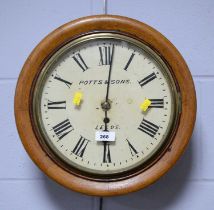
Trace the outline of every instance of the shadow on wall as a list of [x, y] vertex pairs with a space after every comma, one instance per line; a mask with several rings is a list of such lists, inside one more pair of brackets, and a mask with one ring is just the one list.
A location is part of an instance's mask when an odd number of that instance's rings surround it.
[[[104, 198], [103, 203], [103, 209], [106, 210], [112, 209], [123, 210], [144, 210], [142, 209], [151, 210], [163, 210], [170, 209], [179, 197], [185, 189], [186, 184], [189, 180], [193, 164], [193, 144], [197, 142], [193, 138], [187, 150], [182, 157], [177, 163], [169, 172], [153, 185], [143, 190], [133, 193], [127, 195], [108, 198]], [[86, 196], [66, 189], [47, 178], [45, 178], [45, 188], [47, 189], [47, 193], [50, 197], [52, 203], [53, 202], [56, 209], [65, 210], [72, 209], [77, 210], [81, 210], [86, 208], [86, 206], [95, 206], [95, 197]], [[93, 210], [97, 208], [92, 207]]]
[[44, 174], [45, 178], [44, 184], [47, 191], [46, 193], [50, 202], [52, 203], [52, 206], [54, 206], [54, 210], [86, 210], [95, 209], [94, 206], [96, 205], [95, 201], [95, 197], [84, 195], [67, 189], [51, 180], [47, 177]]
[[173, 207], [180, 197], [184, 191], [190, 176], [192, 170], [193, 164], [193, 148], [194, 140], [189, 145], [187, 150], [182, 157], [172, 169], [164, 176], [158, 181], [152, 185], [140, 191], [123, 196], [119, 196], [111, 199], [107, 198], [106, 205], [104, 199], [104, 203], [105, 207], [104, 210], [111, 209], [111, 206], [115, 206], [117, 210], [164, 210], [173, 209]]

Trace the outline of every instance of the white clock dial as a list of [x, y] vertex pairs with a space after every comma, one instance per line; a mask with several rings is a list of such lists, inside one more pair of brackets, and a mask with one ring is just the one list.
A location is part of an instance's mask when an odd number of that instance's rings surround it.
[[[37, 93], [34, 99], [34, 105], [37, 115], [37, 122], [44, 141], [58, 157], [70, 165], [83, 171], [96, 174], [113, 174], [131, 170], [144, 163], [155, 154], [168, 139], [170, 132], [176, 124], [177, 96], [175, 85], [167, 67], [161, 59], [147, 46], [134, 40], [121, 35], [104, 33], [93, 35], [88, 35], [69, 43], [60, 49], [57, 53], [52, 56], [44, 67], [37, 83]], [[115, 133], [115, 141], [109, 142], [99, 142], [95, 140], [95, 133], [106, 129], [105, 124], [107, 127], [107, 131]], [[101, 104], [105, 103], [108, 79], [110, 68], [111, 63], [111, 76], [109, 86], [108, 104], [110, 107], [106, 112]], [[79, 99], [80, 104], [74, 102]]]

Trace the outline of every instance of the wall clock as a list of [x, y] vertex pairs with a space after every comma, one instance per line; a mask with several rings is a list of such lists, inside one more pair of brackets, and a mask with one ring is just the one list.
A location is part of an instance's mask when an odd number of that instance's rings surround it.
[[82, 18], [68, 23], [58, 28], [41, 41], [28, 58], [21, 72], [17, 85], [15, 99], [15, 114], [18, 131], [24, 146], [29, 155], [42, 171], [57, 182], [66, 187], [85, 194], [102, 196], [123, 194], [141, 189], [149, 185], [158, 179], [170, 169], [181, 155], [190, 139], [194, 125], [196, 113], [196, 100], [193, 80], [186, 64], [182, 57], [173, 45], [162, 35], [148, 25], [126, 17], [106, 15], [99, 15]]

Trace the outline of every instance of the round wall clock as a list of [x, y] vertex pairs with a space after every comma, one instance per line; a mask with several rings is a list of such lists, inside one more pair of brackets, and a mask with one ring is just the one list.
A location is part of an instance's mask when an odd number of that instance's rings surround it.
[[141, 189], [151, 184], [158, 179], [172, 167], [181, 155], [189, 141], [194, 125], [196, 113], [196, 100], [193, 80], [186, 64], [182, 57], [173, 45], [162, 35], [148, 25], [126, 17], [106, 15], [99, 15], [82, 18], [68, 23], [58, 28], [41, 41], [28, 58], [19, 77], [16, 90], [15, 101], [15, 114], [18, 131], [23, 144], [29, 155], [42, 171], [57, 182], [66, 187], [85, 194], [102, 196], [123, 194]]

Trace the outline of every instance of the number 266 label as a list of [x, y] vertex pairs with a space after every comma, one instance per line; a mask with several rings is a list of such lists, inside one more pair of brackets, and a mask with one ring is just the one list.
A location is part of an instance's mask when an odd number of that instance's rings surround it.
[[115, 141], [115, 132], [98, 131], [96, 131], [95, 134], [95, 140], [98, 141]]

